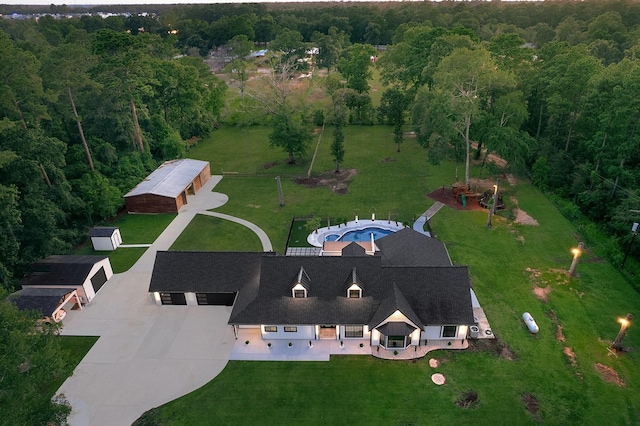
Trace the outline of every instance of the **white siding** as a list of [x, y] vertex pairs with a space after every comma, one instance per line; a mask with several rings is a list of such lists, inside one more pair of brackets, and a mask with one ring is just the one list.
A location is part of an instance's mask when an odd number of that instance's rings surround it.
[[[339, 328], [339, 333], [340, 339], [367, 339], [367, 341], [370, 337], [370, 332], [367, 325], [363, 325], [363, 337], [353, 338], [349, 338], [345, 336], [345, 325], [340, 325]], [[357, 324], [348, 324], [351, 325], [359, 325]]]
[[[297, 332], [284, 332], [284, 325], [273, 325], [277, 327], [277, 332], [264, 332], [264, 326], [261, 327], [261, 331], [263, 340], [302, 340], [300, 339], [309, 340], [315, 340], [315, 326], [311, 325], [303, 325], [291, 326], [287, 325], [286, 327], [297, 327]], [[270, 326], [270, 324], [266, 326]]]
[[457, 327], [457, 332], [456, 336], [452, 337], [442, 337], [443, 327], [441, 326], [426, 326], [422, 333], [421, 340], [449, 340], [466, 339], [468, 331], [468, 326], [461, 325]]

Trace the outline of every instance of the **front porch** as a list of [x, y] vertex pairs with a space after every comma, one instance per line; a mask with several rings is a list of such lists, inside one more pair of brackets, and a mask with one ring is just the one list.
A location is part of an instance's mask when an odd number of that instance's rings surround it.
[[[438, 340], [428, 341], [427, 345], [417, 346], [410, 346], [405, 349], [386, 349], [382, 347], [370, 346], [369, 339], [321, 340], [311, 340], [312, 346], [309, 346], [309, 340], [263, 340], [259, 329], [238, 329], [238, 335], [230, 356], [230, 360], [281, 361], [329, 361], [332, 355], [372, 355], [378, 358], [393, 360], [405, 360], [422, 358], [430, 351], [443, 349], [456, 350], [468, 349], [468, 340], [455, 340], [448, 344], [449, 340]], [[397, 356], [393, 352], [397, 350]], [[249, 344], [244, 343], [249, 340]]]

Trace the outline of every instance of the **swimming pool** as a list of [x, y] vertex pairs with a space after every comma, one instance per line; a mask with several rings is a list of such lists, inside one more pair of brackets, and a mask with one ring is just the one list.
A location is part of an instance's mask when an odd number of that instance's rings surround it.
[[373, 239], [375, 240], [383, 237], [392, 233], [393, 231], [376, 227], [368, 227], [363, 229], [349, 231], [341, 235], [337, 234], [330, 234], [325, 237], [325, 241], [332, 241], [355, 242], [365, 242], [371, 240], [371, 236], [373, 233]]

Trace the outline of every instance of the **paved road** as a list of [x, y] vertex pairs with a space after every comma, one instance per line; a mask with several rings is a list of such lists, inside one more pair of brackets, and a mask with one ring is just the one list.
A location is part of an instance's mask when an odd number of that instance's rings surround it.
[[[226, 365], [234, 344], [234, 335], [227, 322], [231, 312], [231, 307], [156, 306], [147, 290], [157, 250], [167, 250], [186, 227], [196, 214], [224, 205], [228, 199], [227, 195], [211, 192], [222, 176], [213, 176], [197, 194], [188, 198], [188, 202], [172, 222], [128, 272], [114, 275], [102, 288], [92, 303], [82, 310], [69, 312], [65, 320], [62, 334], [101, 336], [97, 342], [57, 392], [66, 396], [73, 408], [68, 422], [75, 426], [98, 425], [112, 426], [129, 425], [144, 412], [194, 390], [213, 379]], [[252, 224], [250, 228], [256, 230], [261, 239], [267, 234]]]

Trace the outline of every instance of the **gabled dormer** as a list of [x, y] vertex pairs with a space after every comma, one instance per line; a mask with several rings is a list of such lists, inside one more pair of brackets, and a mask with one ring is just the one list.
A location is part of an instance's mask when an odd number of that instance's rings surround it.
[[356, 272], [356, 268], [354, 267], [349, 275], [345, 281], [345, 285], [344, 287], [346, 291], [346, 298], [362, 298], [363, 296], [364, 287]]
[[292, 298], [304, 298], [308, 297], [308, 292], [310, 288], [310, 279], [303, 267], [301, 267], [292, 284]]

